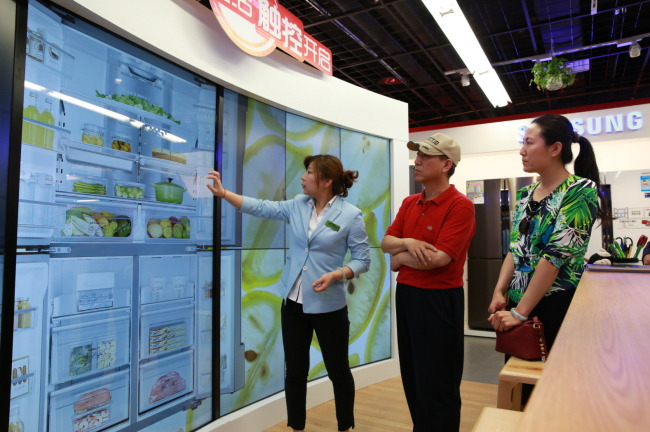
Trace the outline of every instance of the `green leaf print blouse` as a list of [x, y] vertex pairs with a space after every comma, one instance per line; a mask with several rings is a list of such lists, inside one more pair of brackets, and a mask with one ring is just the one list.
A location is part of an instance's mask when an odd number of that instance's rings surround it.
[[541, 201], [541, 208], [531, 219], [529, 235], [521, 234], [518, 228], [520, 221], [526, 217], [526, 208], [539, 182], [534, 183], [519, 190], [516, 196], [517, 201], [513, 218], [513, 227], [510, 237], [510, 251], [513, 255], [515, 272], [508, 293], [510, 299], [515, 303], [519, 303], [532, 277], [540, 259], [545, 258], [560, 270], [552, 286], [545, 296], [560, 291], [575, 289], [584, 270], [584, 260], [592, 227], [597, 216], [598, 206], [598, 197], [595, 183], [587, 178], [570, 175], [567, 179]]

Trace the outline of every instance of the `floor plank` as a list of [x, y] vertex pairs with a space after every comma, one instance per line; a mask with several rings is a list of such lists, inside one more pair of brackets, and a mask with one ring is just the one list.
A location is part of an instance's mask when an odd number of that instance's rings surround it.
[[[412, 430], [412, 424], [404, 396], [400, 376], [392, 379], [367, 387], [356, 392], [355, 410], [356, 432], [408, 432]], [[467, 381], [463, 381], [461, 385], [461, 395], [463, 403], [461, 414], [461, 423], [460, 432], [470, 432], [479, 416], [483, 407], [496, 407], [497, 391], [497, 385]], [[337, 430], [333, 401], [330, 401], [308, 410], [306, 432], [332, 432]], [[282, 422], [264, 432], [287, 432], [291, 430], [286, 427], [286, 422]]]

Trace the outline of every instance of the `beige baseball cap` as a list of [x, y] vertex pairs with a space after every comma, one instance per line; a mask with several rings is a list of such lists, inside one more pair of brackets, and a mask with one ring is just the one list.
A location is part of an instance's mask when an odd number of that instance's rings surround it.
[[437, 133], [421, 142], [408, 141], [407, 146], [411, 151], [419, 151], [427, 155], [443, 155], [451, 159], [456, 167], [461, 159], [461, 149], [457, 142], [447, 135], [442, 133]]

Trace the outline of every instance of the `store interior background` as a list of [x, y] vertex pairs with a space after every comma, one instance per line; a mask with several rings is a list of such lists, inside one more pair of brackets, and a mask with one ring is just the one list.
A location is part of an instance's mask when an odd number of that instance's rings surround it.
[[[412, 158], [405, 145], [407, 141], [421, 139], [432, 134], [434, 129], [408, 134], [408, 106], [404, 103], [369, 92], [315, 70], [278, 51], [264, 58], [251, 57], [235, 46], [221, 29], [210, 11], [192, 1], [174, 0], [163, 2], [155, 0], [97, 2], [92, 0], [57, 0], [56, 3], [171, 61], [198, 73], [232, 90], [289, 112], [337, 126], [386, 138], [392, 141], [391, 167], [393, 215], [397, 212], [402, 200], [409, 192], [409, 165]], [[524, 176], [518, 152], [517, 127], [530, 123], [531, 118], [436, 130], [445, 132], [457, 139], [463, 148], [463, 158], [451, 182], [464, 192], [466, 180]], [[646, 125], [639, 130], [589, 137], [595, 145], [600, 171], [607, 172], [650, 170], [650, 131]], [[280, 422], [285, 418], [283, 393], [279, 393], [222, 418], [200, 430], [204, 432], [216, 430], [223, 431], [262, 430]], [[361, 388], [399, 375], [394, 338], [392, 359], [353, 369], [357, 387]], [[308, 408], [332, 399], [330, 381], [326, 378], [309, 383]], [[640, 110], [646, 120], [650, 115], [650, 104], [613, 109], [619, 111]], [[587, 117], [603, 115], [612, 109], [572, 114]], [[594, 248], [595, 236], [590, 249]]]

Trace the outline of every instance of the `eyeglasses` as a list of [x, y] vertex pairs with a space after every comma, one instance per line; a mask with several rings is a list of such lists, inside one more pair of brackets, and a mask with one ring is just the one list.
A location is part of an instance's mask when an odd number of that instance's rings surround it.
[[519, 230], [522, 235], [529, 235], [533, 226], [532, 222], [532, 218], [538, 213], [541, 208], [542, 204], [540, 201], [535, 201], [531, 199], [528, 203], [526, 207], [526, 218], [522, 220], [519, 225]]

